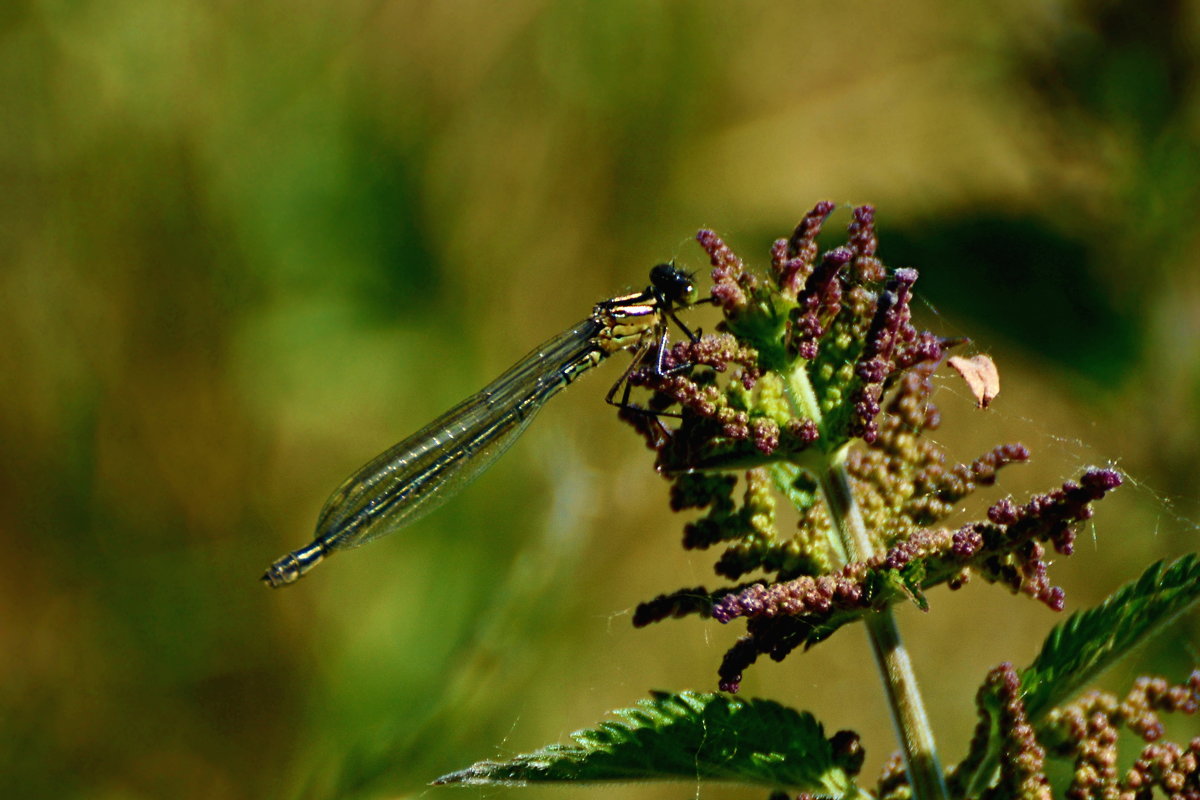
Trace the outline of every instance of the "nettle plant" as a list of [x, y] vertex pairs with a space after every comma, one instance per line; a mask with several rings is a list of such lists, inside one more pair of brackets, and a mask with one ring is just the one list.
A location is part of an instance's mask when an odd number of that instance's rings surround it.
[[[1194, 713], [1200, 699], [1200, 671], [1176, 686], [1161, 678], [1141, 678], [1124, 698], [1081, 690], [1107, 666], [1171, 622], [1200, 596], [1200, 560], [1193, 556], [1153, 567], [1096, 608], [1075, 613], [1051, 632], [1034, 662], [1023, 669], [1001, 663], [985, 677], [975, 701], [980, 720], [965, 760], [947, 769], [940, 762], [909, 659], [894, 622], [892, 605], [910, 602], [925, 610], [927, 590], [942, 583], [956, 589], [975, 576], [1061, 611], [1065, 594], [1048, 580], [1047, 548], [1070, 556], [1079, 524], [1092, 517], [1092, 504], [1122, 484], [1120, 473], [1108, 468], [1087, 469], [1076, 480], [1025, 500], [998, 499], [982, 519], [953, 529], [938, 526], [968, 494], [993, 484], [1001, 467], [1029, 458], [1022, 444], [999, 445], [970, 464], [948, 465], [941, 447], [925, 434], [939, 426], [931, 376], [945, 363], [960, 373], [983, 408], [999, 389], [995, 368], [986, 356], [949, 356], [964, 340], [947, 340], [913, 326], [910, 311], [915, 269], [888, 270], [877, 256], [873, 208], [854, 208], [847, 244], [820, 254], [816, 237], [835, 205], [822, 202], [804, 217], [790, 237], [773, 243], [768, 275], [752, 273], [717, 235], [704, 229], [697, 238], [713, 265], [711, 298], [724, 314], [716, 333], [686, 339], [640, 360], [626, 379], [650, 394], [645, 409], [626, 404], [620, 413], [656, 453], [655, 469], [672, 482], [671, 506], [698, 515], [684, 526], [684, 548], [720, 550], [714, 569], [725, 585], [672, 590], [637, 607], [635, 626], [691, 615], [746, 627], [717, 670], [719, 693], [657, 693], [563, 744], [501, 762], [483, 762], [438, 779], [439, 784], [511, 784], [669, 779], [738, 781], [767, 788], [776, 796], [1049, 799], [1054, 792], [1044, 772], [1047, 758], [1074, 763], [1067, 798], [1148, 798], [1157, 790], [1174, 798], [1200, 798], [1200, 738], [1183, 745], [1164, 740], [1161, 712]], [[865, 624], [902, 747], [873, 785], [859, 782], [864, 750], [854, 731], [827, 734], [813, 715], [771, 701], [736, 698], [743, 672], [764, 654], [777, 661], [824, 640], [850, 623]], [[1119, 772], [1117, 745], [1121, 727], [1147, 742], [1131, 767]], [[780, 532], [775, 511], [781, 498], [799, 514], [796, 530]]]

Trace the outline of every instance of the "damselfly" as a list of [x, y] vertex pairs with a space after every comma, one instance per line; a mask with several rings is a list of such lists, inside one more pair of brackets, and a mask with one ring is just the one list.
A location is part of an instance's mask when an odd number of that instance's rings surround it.
[[[424, 516], [480, 475], [519, 437], [545, 402], [581, 375], [617, 351], [632, 350], [636, 366], [657, 343], [660, 370], [668, 336], [668, 321], [674, 321], [691, 339], [696, 337], [676, 318], [675, 309], [696, 302], [691, 275], [668, 263], [652, 268], [649, 285], [644, 291], [599, 302], [585, 320], [539, 346], [488, 386], [366, 464], [345, 481], [327, 501], [319, 517], [313, 542], [276, 560], [261, 578], [274, 588], [293, 583], [333, 552], [356, 547], [395, 531]], [[607, 394], [610, 403], [620, 382]]]

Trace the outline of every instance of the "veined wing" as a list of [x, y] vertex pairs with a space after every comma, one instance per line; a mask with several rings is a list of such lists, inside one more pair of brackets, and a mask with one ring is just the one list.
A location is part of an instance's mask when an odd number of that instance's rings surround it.
[[334, 492], [320, 514], [315, 535], [329, 550], [355, 547], [392, 532], [424, 516], [480, 475], [520, 436], [546, 400], [604, 357], [593, 343], [600, 326], [591, 317], [539, 346], [489, 385], [359, 469]]

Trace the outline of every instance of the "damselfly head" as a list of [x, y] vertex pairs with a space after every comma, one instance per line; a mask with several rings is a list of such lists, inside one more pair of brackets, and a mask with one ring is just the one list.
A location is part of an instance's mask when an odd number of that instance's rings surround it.
[[679, 269], [674, 263], [663, 263], [653, 267], [650, 273], [650, 280], [653, 289], [660, 299], [671, 305], [691, 305], [695, 300], [696, 290], [694, 284], [693, 273]]

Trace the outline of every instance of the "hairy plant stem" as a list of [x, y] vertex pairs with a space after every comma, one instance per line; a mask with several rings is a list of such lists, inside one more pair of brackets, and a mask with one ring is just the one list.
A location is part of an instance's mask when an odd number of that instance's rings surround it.
[[[867, 632], [886, 693], [893, 723], [901, 745], [909, 781], [915, 800], [948, 800], [948, 793], [934, 739], [909, 656], [901, 640], [894, 616], [889, 608], [865, 616]], [[825, 468], [817, 470], [820, 486], [839, 541], [834, 543], [849, 561], [861, 561], [871, 555], [872, 547], [860, 510], [854, 498], [845, 464], [849, 446], [843, 446], [836, 453], [826, 454]], [[821, 420], [820, 407], [803, 363], [798, 363], [785, 382], [785, 394], [793, 410], [819, 424]]]
[[[903, 644], [891, 608], [865, 615], [867, 632], [888, 699], [893, 723], [902, 747], [910, 786], [915, 800], [947, 800], [948, 794], [932, 731], [907, 650]], [[820, 484], [834, 525], [851, 560], [863, 560], [871, 554], [871, 546], [861, 514], [853, 496], [845, 466], [846, 448], [841, 448], [821, 477]]]

